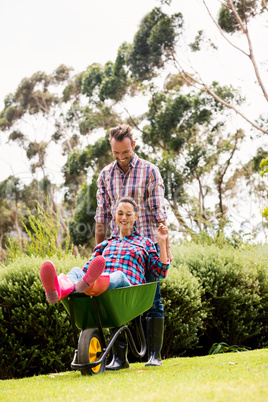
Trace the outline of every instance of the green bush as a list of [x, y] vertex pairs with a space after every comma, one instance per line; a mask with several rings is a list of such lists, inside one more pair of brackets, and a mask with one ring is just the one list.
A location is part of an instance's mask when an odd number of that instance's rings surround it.
[[[44, 259], [37, 257], [28, 257], [24, 256], [0, 270], [0, 343], [0, 378], [22, 377], [53, 372], [69, 370], [74, 351], [74, 344], [72, 331], [69, 318], [62, 304], [49, 305], [46, 300], [44, 290], [39, 277], [39, 270]], [[57, 268], [58, 273], [66, 273], [74, 266], [82, 266], [85, 261], [71, 256], [60, 260], [55, 257], [51, 258]]]
[[161, 282], [161, 291], [165, 317], [165, 331], [164, 342], [162, 350], [162, 356], [166, 358], [174, 356], [181, 356], [198, 345], [200, 333], [206, 314], [203, 308], [201, 298], [202, 290], [198, 281], [189, 271], [186, 265], [180, 264], [175, 260], [170, 269], [167, 278]]
[[199, 281], [202, 288], [202, 302], [207, 316], [203, 330], [207, 339], [206, 345], [209, 349], [213, 343], [225, 342], [230, 345], [236, 345], [254, 348], [268, 346], [268, 275], [266, 265], [266, 252], [260, 247], [254, 247], [236, 250], [227, 246], [221, 249], [213, 245], [205, 246], [191, 244], [179, 247], [175, 253], [175, 259], [179, 264], [186, 263], [190, 271]]

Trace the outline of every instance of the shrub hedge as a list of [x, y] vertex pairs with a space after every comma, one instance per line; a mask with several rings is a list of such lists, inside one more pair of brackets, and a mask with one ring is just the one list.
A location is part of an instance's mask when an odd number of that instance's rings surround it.
[[[230, 247], [218, 248], [212, 245], [208, 246], [191, 244], [179, 246], [173, 250], [174, 258], [168, 277], [160, 282], [165, 314], [165, 332], [162, 356], [167, 357], [185, 355], [206, 354], [213, 344], [223, 342], [229, 345], [236, 345], [252, 348], [268, 347], [268, 275], [266, 266], [267, 250], [260, 247], [236, 250]], [[74, 350], [73, 336], [69, 318], [62, 304], [50, 305], [46, 301], [43, 288], [39, 278], [39, 269], [44, 259], [39, 257], [23, 257], [0, 270], [0, 378], [20, 377], [69, 370]], [[83, 266], [84, 259], [68, 256], [60, 260], [55, 257], [51, 257], [58, 271], [66, 273], [74, 266]]]
[[206, 313], [202, 305], [202, 290], [197, 278], [195, 278], [184, 264], [180, 264], [175, 260], [169, 271], [167, 278], [161, 281], [161, 291], [164, 308], [165, 320], [165, 329], [164, 340], [161, 355], [166, 358], [174, 356], [181, 356], [197, 346], [199, 342], [199, 338], [204, 321], [206, 318]]
[[260, 348], [268, 345], [268, 290], [267, 247], [254, 247], [236, 250], [230, 247], [219, 248], [213, 245], [205, 246], [192, 244], [179, 247], [175, 252], [176, 264], [186, 264], [193, 276], [197, 278], [202, 288], [202, 305], [207, 317], [204, 322], [202, 332], [206, 336], [200, 340], [200, 345], [206, 348], [203, 352], [207, 352], [213, 343], [224, 342], [230, 345], [237, 345], [252, 348]]
[[[74, 342], [69, 318], [62, 304], [49, 305], [46, 300], [42, 284], [39, 278], [39, 272], [43, 259], [39, 257], [22, 257], [8, 266], [0, 270], [0, 370], [0, 378], [6, 378], [21, 377], [54, 372], [64, 371], [70, 368], [70, 364], [74, 351]], [[83, 262], [71, 257], [60, 261], [52, 256], [51, 260], [55, 263], [56, 267], [60, 267], [59, 272], [67, 272], [74, 266], [82, 266]]]

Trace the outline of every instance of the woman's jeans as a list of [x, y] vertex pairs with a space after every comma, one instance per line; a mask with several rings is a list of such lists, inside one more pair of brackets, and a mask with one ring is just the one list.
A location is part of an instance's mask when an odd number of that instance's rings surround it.
[[[110, 274], [110, 282], [109, 286], [107, 290], [123, 287], [131, 286], [130, 282], [122, 271], [116, 271]], [[83, 270], [77, 267], [74, 267], [67, 275], [68, 278], [76, 285], [76, 284], [80, 279], [84, 277], [85, 273]]]

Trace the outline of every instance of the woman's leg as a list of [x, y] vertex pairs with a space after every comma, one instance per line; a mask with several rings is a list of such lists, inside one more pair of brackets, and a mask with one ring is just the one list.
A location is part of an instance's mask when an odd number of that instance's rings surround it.
[[83, 277], [79, 279], [79, 280], [76, 284], [76, 291], [82, 293], [88, 290], [88, 289], [101, 275], [104, 271], [106, 262], [105, 258], [101, 255], [98, 255], [93, 259], [89, 262], [87, 270]]
[[80, 279], [84, 277], [85, 273], [82, 269], [78, 267], [73, 267], [66, 276], [76, 285], [76, 284]]
[[64, 298], [74, 290], [75, 286], [71, 279], [66, 276], [66, 275], [62, 273], [58, 276], [54, 265], [51, 261], [45, 261], [42, 265], [40, 271], [40, 278], [42, 283], [44, 287], [47, 300], [50, 304], [53, 304]]
[[109, 290], [117, 288], [131, 286], [131, 284], [124, 273], [121, 271], [116, 271], [110, 274], [110, 283], [108, 289]]

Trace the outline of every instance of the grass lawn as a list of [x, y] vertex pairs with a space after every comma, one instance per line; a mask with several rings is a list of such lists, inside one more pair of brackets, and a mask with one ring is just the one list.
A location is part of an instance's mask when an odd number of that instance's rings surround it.
[[145, 367], [144, 363], [131, 364], [129, 369], [122, 370], [118, 372], [107, 372], [92, 376], [83, 376], [78, 372], [73, 371], [61, 373], [14, 380], [0, 380], [0, 401], [29, 401], [33, 400], [40, 401], [185, 401], [224, 401], [263, 402], [268, 401], [268, 349], [263, 349], [248, 352], [228, 353], [211, 356], [176, 358], [163, 361], [162, 368]]

